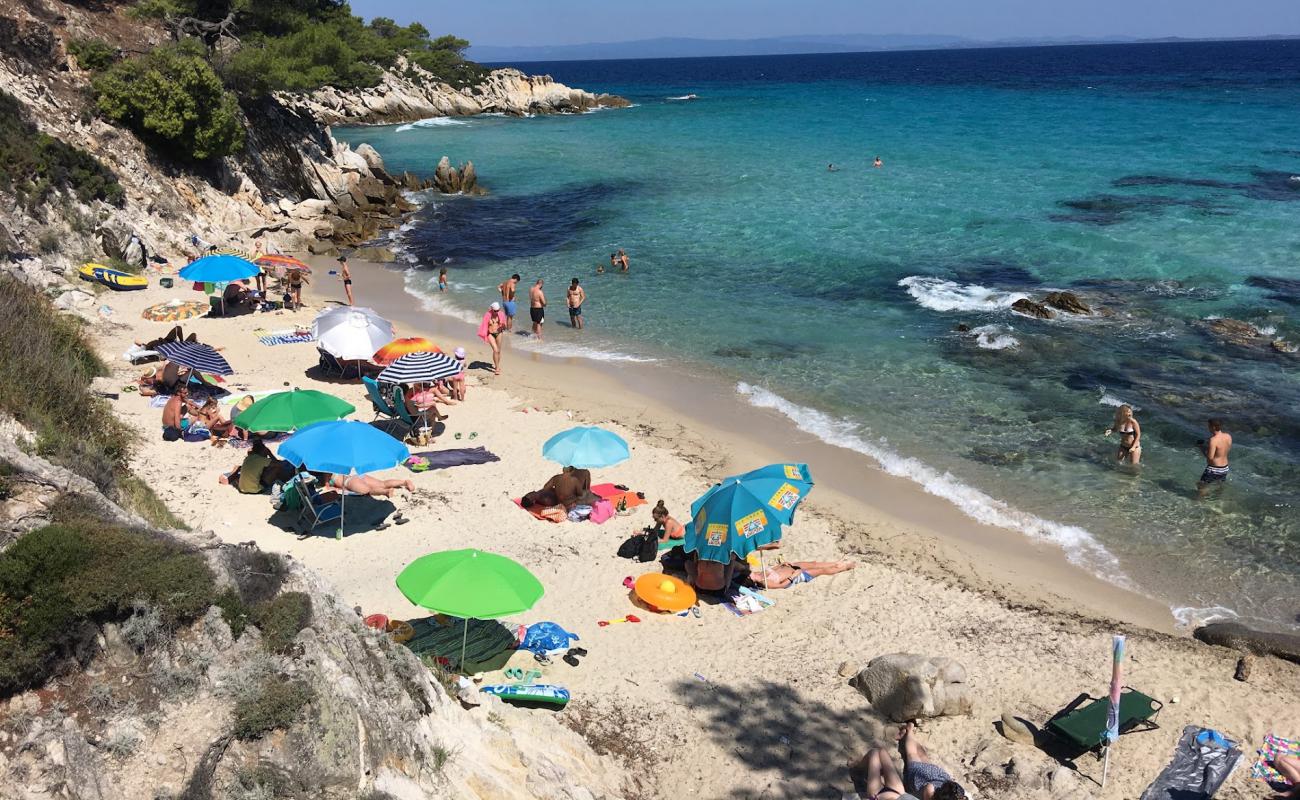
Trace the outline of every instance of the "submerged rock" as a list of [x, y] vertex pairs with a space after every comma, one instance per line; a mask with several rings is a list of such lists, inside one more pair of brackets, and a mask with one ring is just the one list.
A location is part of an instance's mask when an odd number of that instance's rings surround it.
[[1020, 298], [1011, 305], [1012, 310], [1023, 315], [1043, 319], [1051, 319], [1055, 317], [1055, 312], [1043, 304], [1026, 298]]
[[1206, 321], [1204, 327], [1209, 333], [1226, 342], [1241, 346], [1256, 346], [1262, 344], [1262, 336], [1259, 330], [1249, 323], [1229, 318], [1216, 318]]
[[1092, 313], [1092, 309], [1075, 294], [1067, 291], [1060, 291], [1047, 294], [1043, 301], [1046, 305], [1064, 312], [1081, 315], [1088, 315]]

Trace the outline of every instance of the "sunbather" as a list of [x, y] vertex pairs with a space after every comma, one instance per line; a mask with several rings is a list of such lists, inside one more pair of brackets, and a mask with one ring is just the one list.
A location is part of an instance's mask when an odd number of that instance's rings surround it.
[[728, 564], [698, 558], [697, 552], [688, 555], [685, 564], [687, 583], [702, 593], [720, 597], [732, 584], [737, 570], [743, 563], [734, 559]]
[[590, 492], [591, 478], [589, 470], [566, 466], [561, 473], [550, 478], [538, 494], [552, 494], [556, 501], [550, 505], [561, 504], [567, 510], [571, 510], [578, 504], [593, 505], [601, 499]]
[[173, 327], [164, 337], [158, 338], [145, 342], [135, 341], [135, 344], [147, 350], [156, 350], [159, 345], [171, 342], [182, 342], [197, 343], [197, 339], [196, 334], [192, 333], [187, 337], [184, 333], [182, 327], [178, 325]]
[[412, 493], [416, 490], [413, 481], [409, 479], [380, 479], [365, 475], [345, 475], [334, 474], [325, 482], [324, 486], [373, 497], [391, 497], [393, 491], [403, 488]]
[[234, 423], [223, 417], [218, 403], [215, 398], [209, 397], [204, 404], [196, 409], [194, 415], [196, 420], [209, 430], [211, 438], [215, 440], [227, 438], [233, 429]]
[[931, 761], [928, 752], [917, 739], [913, 724], [909, 721], [899, 731], [899, 743], [905, 765], [901, 778], [885, 748], [873, 748], [859, 761], [849, 765], [850, 774], [858, 791], [869, 800], [964, 800], [967, 796], [964, 788], [943, 769]]
[[679, 540], [684, 538], [685, 532], [684, 526], [669, 514], [663, 500], [660, 500], [652, 511], [652, 518], [655, 524], [655, 528], [659, 533], [659, 543], [665, 543], [671, 540]]
[[162, 414], [162, 436], [165, 441], [175, 441], [181, 438], [190, 426], [190, 421], [186, 414], [197, 411], [197, 407], [189, 401], [187, 388], [183, 385], [176, 389], [164, 406]]
[[751, 574], [750, 579], [753, 584], [770, 589], [781, 589], [804, 583], [810, 582], [813, 578], [825, 575], [833, 575], [853, 569], [855, 564], [851, 561], [827, 562], [802, 561], [795, 563], [780, 563], [769, 566], [764, 571]]
[[1277, 796], [1278, 800], [1296, 798], [1300, 798], [1300, 757], [1284, 754], [1280, 754], [1272, 763], [1273, 768], [1289, 781], [1291, 788]]
[[294, 476], [296, 469], [287, 461], [276, 458], [261, 439], [255, 438], [250, 451], [239, 467], [230, 473], [219, 476], [219, 483], [235, 485], [240, 493], [256, 494], [276, 483], [286, 482]]

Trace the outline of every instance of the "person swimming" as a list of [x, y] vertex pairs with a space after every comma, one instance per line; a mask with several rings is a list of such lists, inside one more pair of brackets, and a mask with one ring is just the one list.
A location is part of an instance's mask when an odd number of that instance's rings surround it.
[[876, 156], [873, 163], [873, 167], [878, 168], [883, 167], [883, 163], [882, 159], [878, 156]]

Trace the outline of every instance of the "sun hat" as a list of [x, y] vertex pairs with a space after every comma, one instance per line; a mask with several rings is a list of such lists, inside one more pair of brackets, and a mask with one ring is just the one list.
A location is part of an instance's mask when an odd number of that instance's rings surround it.
[[466, 356], [466, 350], [462, 347], [457, 347], [454, 351], [454, 357], [457, 359], [464, 359]]
[[500, 302], [495, 301], [490, 304], [490, 310], [496, 311], [501, 309], [501, 305]]

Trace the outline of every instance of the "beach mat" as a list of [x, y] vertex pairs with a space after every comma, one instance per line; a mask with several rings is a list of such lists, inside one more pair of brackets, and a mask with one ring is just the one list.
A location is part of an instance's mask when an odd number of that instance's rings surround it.
[[1272, 767], [1271, 763], [1280, 755], [1300, 756], [1300, 740], [1292, 740], [1269, 733], [1265, 735], [1263, 744], [1257, 752], [1258, 757], [1251, 770], [1251, 777], [1265, 781], [1271, 784], [1287, 785], [1286, 779]]
[[489, 451], [484, 446], [473, 448], [465, 448], [420, 452], [412, 454], [425, 459], [429, 466], [424, 471], [429, 471], [461, 466], [490, 463], [500, 461], [499, 457]]
[[497, 620], [470, 619], [467, 634], [463, 620], [452, 618], [449, 625], [441, 625], [432, 617], [407, 620], [414, 630], [414, 636], [403, 644], [418, 656], [429, 656], [446, 660], [453, 669], [460, 669], [459, 661], [463, 641], [465, 649], [465, 662], [470, 663], [482, 663], [517, 645], [517, 626]]
[[526, 507], [523, 505], [522, 498], [512, 498], [514, 504], [527, 512], [537, 519], [557, 524], [567, 518], [567, 514], [563, 519], [557, 519], [543, 515], [547, 508], [542, 506], [532, 506]]
[[646, 504], [646, 500], [638, 496], [635, 491], [618, 489], [613, 483], [607, 483], [592, 486], [590, 491], [603, 499], [608, 500], [617, 508], [621, 501], [625, 501], [625, 508], [630, 509]]
[[1215, 742], [1216, 733], [1196, 725], [1185, 726], [1175, 749], [1173, 759], [1142, 794], [1139, 800], [1207, 800], [1213, 796], [1228, 778], [1239, 761], [1242, 754], [1236, 743], [1221, 737]]

